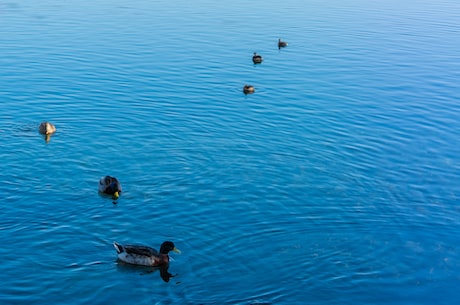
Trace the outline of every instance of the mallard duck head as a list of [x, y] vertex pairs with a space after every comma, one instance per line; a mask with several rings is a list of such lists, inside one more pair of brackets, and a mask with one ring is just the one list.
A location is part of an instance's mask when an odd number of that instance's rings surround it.
[[166, 241], [164, 242], [163, 242], [160, 248], [160, 253], [163, 254], [167, 254], [171, 251], [178, 253], [181, 253], [181, 251], [175, 247], [174, 243], [170, 241]]
[[113, 194], [113, 198], [116, 199], [120, 198], [119, 197], [119, 192], [121, 191], [119, 185], [116, 181], [112, 181], [107, 187], [106, 192], [110, 194]]

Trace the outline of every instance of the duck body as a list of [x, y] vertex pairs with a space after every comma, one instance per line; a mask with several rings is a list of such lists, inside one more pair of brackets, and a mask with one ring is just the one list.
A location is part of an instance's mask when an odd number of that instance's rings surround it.
[[286, 41], [282, 41], [280, 38], [278, 41], [278, 48], [280, 49], [288, 46], [288, 43]]
[[147, 266], [152, 266], [154, 267], [167, 265], [170, 259], [168, 254], [171, 250], [177, 253], [181, 252], [175, 247], [173, 243], [169, 241], [165, 241], [161, 246], [160, 251], [150, 247], [142, 245], [122, 245], [114, 241], [114, 246], [117, 252], [118, 258], [119, 260], [129, 264]]
[[243, 90], [244, 94], [251, 94], [255, 92], [255, 90], [254, 86], [250, 85], [244, 85]]
[[253, 57], [252, 59], [254, 64], [258, 64], [262, 63], [263, 59], [261, 55], [260, 55], [255, 52], [254, 51]]
[[99, 184], [99, 192], [110, 195], [112, 195], [114, 199], [117, 199], [122, 191], [122, 188], [120, 183], [117, 178], [110, 176], [105, 176], [100, 179]]
[[49, 135], [54, 133], [55, 131], [56, 133], [56, 128], [52, 123], [48, 122], [41, 122], [39, 126], [39, 132], [44, 135]]

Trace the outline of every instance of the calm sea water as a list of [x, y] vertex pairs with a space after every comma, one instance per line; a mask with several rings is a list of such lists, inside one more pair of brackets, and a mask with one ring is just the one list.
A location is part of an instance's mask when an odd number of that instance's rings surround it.
[[[455, 304], [460, 298], [460, 144], [460, 89], [460, 4], [455, 0], [363, 1], [313, 0], [255, 1], [104, 1], [9, 1], [0, 1], [0, 259], [0, 304]], [[157, 270], [118, 264], [112, 241], [147, 244], [157, 248], [165, 240], [172, 240], [183, 253], [174, 255], [168, 271], [175, 276], [165, 283]], [[98, 179], [106, 174], [118, 177], [125, 188], [117, 204], [97, 194]], [[52, 121], [58, 129], [47, 144], [37, 130], [39, 122]], [[243, 84], [254, 84], [257, 93], [245, 96], [242, 91]], [[253, 65], [251, 59], [254, 50], [264, 57], [262, 65]], [[278, 51], [277, 41], [280, 37], [290, 42], [288, 47]]]

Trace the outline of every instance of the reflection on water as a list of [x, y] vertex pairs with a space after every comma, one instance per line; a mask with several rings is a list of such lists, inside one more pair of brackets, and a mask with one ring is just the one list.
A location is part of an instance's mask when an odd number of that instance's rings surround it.
[[158, 272], [161, 278], [164, 282], [169, 282], [172, 277], [173, 279], [174, 275], [169, 272], [169, 264], [158, 267], [152, 267], [135, 265], [126, 263], [120, 260], [117, 260], [117, 268], [121, 273], [126, 272], [135, 272], [140, 274], [141, 275], [149, 275]]
[[47, 134], [45, 135], [41, 135], [43, 139], [44, 139], [46, 143], [49, 143], [51, 139], [51, 137], [55, 134]]

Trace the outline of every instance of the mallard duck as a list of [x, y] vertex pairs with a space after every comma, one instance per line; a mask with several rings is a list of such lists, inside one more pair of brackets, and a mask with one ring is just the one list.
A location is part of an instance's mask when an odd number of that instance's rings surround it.
[[56, 130], [56, 128], [52, 123], [48, 122], [44, 121], [46, 122], [42, 122], [39, 126], [39, 132], [44, 135], [49, 135], [55, 132]]
[[282, 41], [280, 38], [278, 41], [278, 48], [280, 49], [288, 46], [288, 43], [286, 41]]
[[255, 92], [255, 90], [254, 86], [250, 85], [244, 85], [243, 90], [244, 94], [251, 94]]
[[116, 250], [118, 255], [118, 259], [126, 263], [137, 265], [150, 266], [156, 267], [157, 266], [163, 266], [168, 264], [170, 259], [168, 254], [171, 250], [177, 253], [181, 253], [179, 249], [176, 248], [173, 242], [169, 241], [164, 241], [161, 245], [159, 253], [157, 250], [147, 246], [139, 245], [122, 245], [114, 241], [114, 246]]
[[254, 53], [253, 57], [252, 59], [254, 64], [258, 64], [262, 63], [263, 59], [261, 55], [260, 55], [255, 52]]
[[99, 192], [113, 196], [113, 199], [117, 199], [122, 191], [122, 188], [120, 183], [117, 178], [109, 176], [105, 176], [100, 179], [99, 184]]

